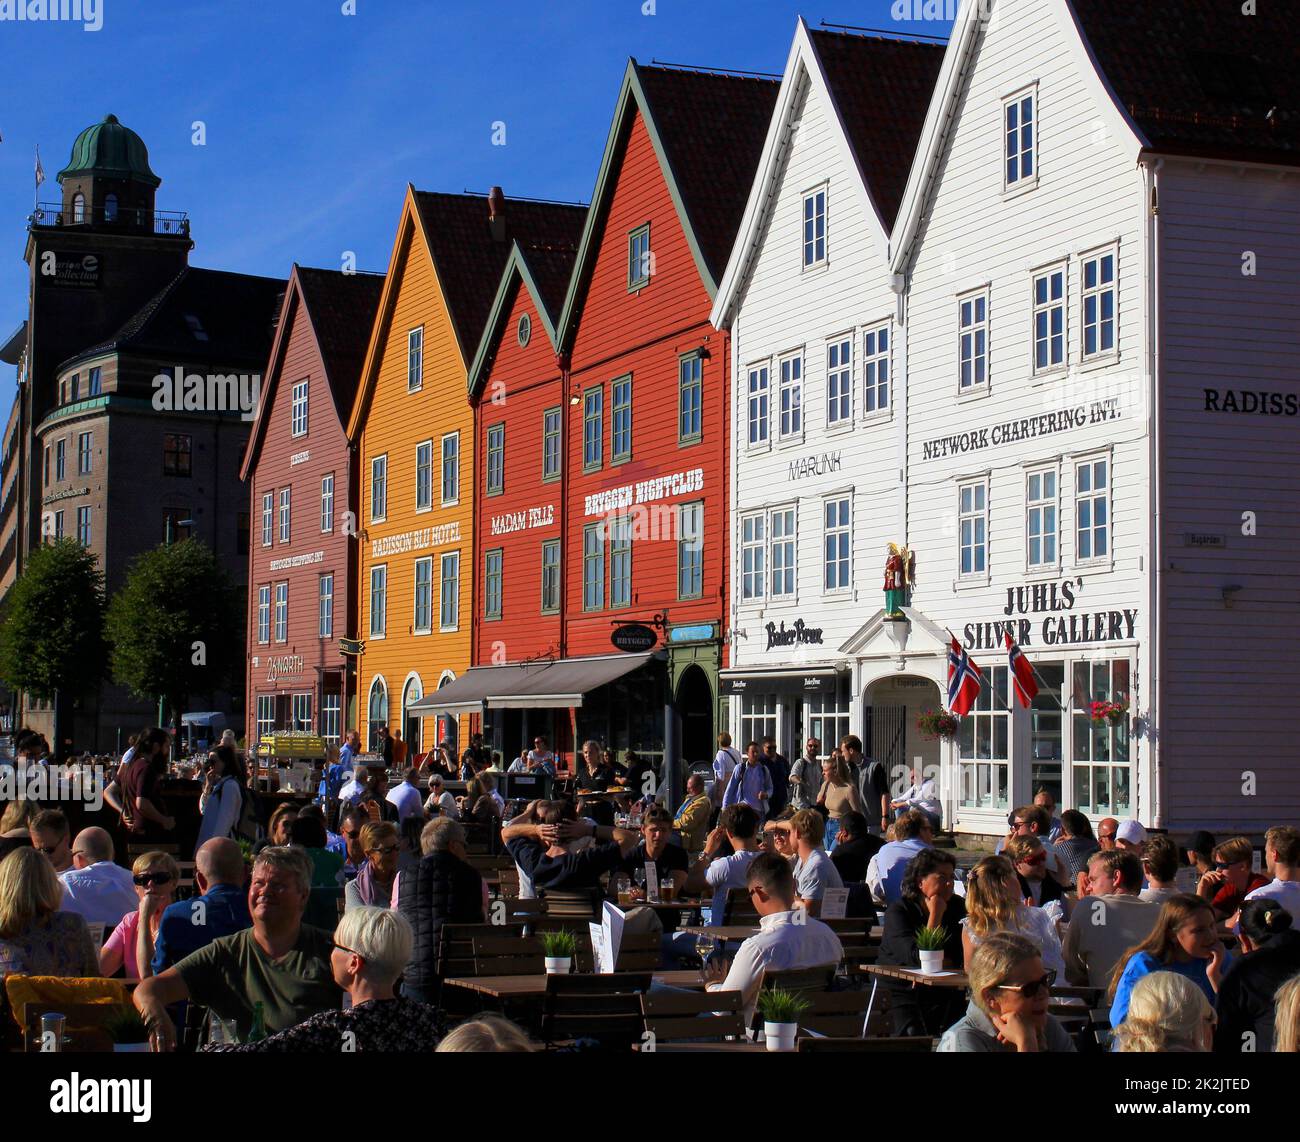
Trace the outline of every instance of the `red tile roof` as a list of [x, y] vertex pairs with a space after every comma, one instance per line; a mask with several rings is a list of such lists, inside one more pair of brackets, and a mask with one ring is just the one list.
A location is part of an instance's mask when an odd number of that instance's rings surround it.
[[664, 147], [671, 172], [681, 194], [692, 231], [715, 282], [722, 279], [754, 179], [780, 86], [779, 81], [722, 75], [682, 69], [637, 65], [636, 70], [652, 117]]
[[1158, 152], [1300, 165], [1300, 37], [1295, 23], [1300, 11], [1294, 3], [1259, 3], [1256, 15], [1243, 15], [1241, 0], [1069, 0], [1079, 27], [1119, 101]]
[[384, 275], [367, 273], [345, 274], [341, 272], [300, 266], [297, 271], [305, 309], [310, 318], [340, 420], [346, 423], [356, 392], [384, 282]]
[[447, 194], [415, 191], [415, 198], [465, 361], [471, 361], [484, 330], [514, 239], [524, 247], [572, 244], [584, 221], [585, 207], [506, 198], [504, 214], [505, 225], [494, 235], [486, 196]]
[[894, 224], [944, 54], [944, 46], [874, 36], [809, 30], [810, 38], [820, 61], [860, 171], [887, 229]]

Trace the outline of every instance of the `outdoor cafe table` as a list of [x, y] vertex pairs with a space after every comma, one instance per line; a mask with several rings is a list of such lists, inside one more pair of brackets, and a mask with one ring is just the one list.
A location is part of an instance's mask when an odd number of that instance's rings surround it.
[[[698, 936], [706, 936], [715, 940], [726, 941], [744, 940], [756, 934], [761, 930], [759, 926], [738, 924], [718, 926], [706, 925], [680, 927], [679, 931]], [[883, 934], [883, 926], [873, 926], [868, 933], [872, 939], [879, 940]]]
[[[498, 1000], [538, 998], [545, 996], [547, 975], [543, 974], [507, 975], [466, 977], [452, 977], [444, 980], [444, 985], [464, 988]], [[653, 976], [654, 982], [669, 986], [691, 990], [704, 990], [704, 982], [698, 969], [656, 971]]]
[[965, 990], [968, 986], [968, 975], [963, 971], [947, 970], [939, 974], [926, 974], [917, 969], [892, 965], [862, 964], [858, 969], [872, 976], [872, 991], [865, 1014], [864, 1025], [869, 1023], [879, 983], [882, 978], [896, 979], [916, 985], [934, 987], [942, 989], [960, 989]]

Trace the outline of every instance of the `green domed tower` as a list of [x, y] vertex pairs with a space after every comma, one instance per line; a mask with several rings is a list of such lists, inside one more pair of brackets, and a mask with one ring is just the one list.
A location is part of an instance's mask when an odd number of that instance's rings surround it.
[[70, 161], [57, 176], [62, 187], [63, 225], [106, 225], [127, 231], [152, 228], [156, 189], [162, 181], [150, 168], [147, 148], [138, 134], [120, 123], [115, 115], [109, 114], [104, 120], [83, 130], [74, 143]]

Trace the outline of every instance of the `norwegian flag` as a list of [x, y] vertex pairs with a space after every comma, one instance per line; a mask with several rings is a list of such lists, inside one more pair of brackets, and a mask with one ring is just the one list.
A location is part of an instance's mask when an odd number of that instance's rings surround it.
[[950, 710], [959, 717], [965, 716], [975, 704], [980, 691], [982, 673], [972, 661], [954, 636], [951, 641], [948, 657], [948, 682], [947, 703]]
[[1015, 692], [1022, 706], [1028, 708], [1039, 689], [1032, 666], [1016, 643], [1012, 640], [1009, 630], [1004, 635], [1004, 641], [1008, 651], [1010, 672], [1013, 679]]

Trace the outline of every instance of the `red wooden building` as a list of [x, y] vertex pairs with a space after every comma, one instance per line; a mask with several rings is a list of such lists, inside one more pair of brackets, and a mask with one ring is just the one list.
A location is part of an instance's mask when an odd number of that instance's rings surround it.
[[337, 742], [346, 720], [355, 725], [355, 680], [340, 649], [340, 639], [356, 635], [349, 625], [356, 610], [356, 546], [347, 520], [355, 518], [355, 476], [343, 426], [352, 403], [384, 280], [382, 275], [344, 273], [295, 266], [286, 291], [254, 426], [240, 475], [249, 486], [250, 512], [247, 694], [250, 738], [275, 730], [305, 730]]

